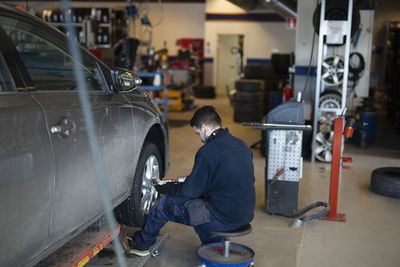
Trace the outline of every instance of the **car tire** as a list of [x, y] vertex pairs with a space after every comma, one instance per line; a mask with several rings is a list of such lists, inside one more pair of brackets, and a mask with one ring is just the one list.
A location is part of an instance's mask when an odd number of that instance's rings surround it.
[[246, 112], [253, 112], [261, 114], [264, 110], [264, 107], [263, 102], [259, 101], [260, 102], [234, 102], [234, 109], [236, 110], [240, 110]]
[[[326, 1], [325, 12], [325, 20], [347, 20], [348, 6], [348, 1], [342, 0], [330, 0]], [[359, 28], [360, 22], [360, 13], [358, 5], [353, 4], [352, 24], [351, 27], [351, 37], [353, 37], [356, 33]], [[320, 3], [315, 11], [314, 9], [313, 19], [313, 23], [314, 29], [316, 34], [319, 34], [320, 19], [321, 11], [321, 5]]]
[[272, 54], [271, 57], [271, 64], [274, 68], [276, 76], [277, 75], [288, 75], [289, 73], [289, 68], [291, 64], [291, 55], [289, 54]]
[[264, 97], [264, 93], [262, 92], [247, 92], [237, 91], [235, 96], [234, 99], [237, 102], [251, 102], [251, 103], [255, 102], [259, 102], [263, 103]]
[[158, 194], [153, 185], [154, 181], [161, 178], [162, 163], [160, 153], [156, 145], [155, 144], [146, 142], [143, 146], [138, 162], [135, 173], [131, 194], [127, 199], [116, 208], [115, 213], [117, 221], [122, 224], [133, 227], [141, 227], [144, 225], [146, 217], [151, 208], [157, 200]]
[[400, 168], [396, 167], [385, 167], [383, 168], [379, 168], [374, 170], [371, 175], [371, 190], [376, 193], [382, 195], [395, 198], [400, 198]]
[[242, 79], [235, 82], [235, 88], [237, 91], [253, 93], [251, 92], [262, 92], [264, 89], [264, 82], [263, 80], [247, 79]]
[[258, 122], [261, 120], [259, 114], [253, 112], [249, 112], [238, 110], [234, 110], [234, 121], [237, 122], [241, 123], [242, 122]]
[[331, 90], [327, 90], [321, 94], [320, 98], [319, 103], [320, 108], [340, 108], [341, 104], [341, 99], [342, 97], [340, 92], [333, 90], [329, 89]]
[[259, 80], [274, 79], [275, 77], [275, 71], [273, 66], [271, 65], [257, 64], [249, 64], [245, 66], [244, 75], [245, 75], [245, 79], [254, 79]]

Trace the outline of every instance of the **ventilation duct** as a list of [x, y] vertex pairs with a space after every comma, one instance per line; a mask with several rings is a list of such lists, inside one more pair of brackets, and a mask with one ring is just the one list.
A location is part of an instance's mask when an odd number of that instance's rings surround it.
[[296, 4], [295, 2], [286, 0], [287, 1], [279, 0], [261, 0], [262, 3], [266, 6], [273, 9], [278, 13], [284, 17], [297, 17], [297, 11]]
[[227, 0], [230, 2], [246, 10], [251, 10], [255, 8], [256, 8], [258, 1], [256, 0]]

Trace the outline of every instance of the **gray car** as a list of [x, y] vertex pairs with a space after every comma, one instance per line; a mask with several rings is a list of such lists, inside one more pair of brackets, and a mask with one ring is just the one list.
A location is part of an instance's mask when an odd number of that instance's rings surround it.
[[[0, 4], [0, 221], [0, 266], [18, 266], [33, 265], [78, 234], [105, 214], [89, 144], [89, 140], [72, 65], [75, 60], [69, 52], [66, 36], [41, 20], [21, 11]], [[168, 166], [168, 134], [166, 121], [148, 93], [138, 87], [140, 79], [132, 72], [107, 66], [80, 46], [82, 56], [81, 67], [86, 81], [89, 100], [92, 109], [95, 131], [101, 153], [106, 180], [117, 220], [127, 226], [141, 226], [157, 196], [152, 181], [165, 176]]]

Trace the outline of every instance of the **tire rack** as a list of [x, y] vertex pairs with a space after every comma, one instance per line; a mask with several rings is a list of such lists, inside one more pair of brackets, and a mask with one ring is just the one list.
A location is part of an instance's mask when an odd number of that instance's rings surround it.
[[326, 0], [321, 0], [320, 24], [319, 31], [318, 53], [317, 64], [316, 89], [315, 90], [314, 113], [313, 128], [312, 149], [311, 162], [315, 162], [316, 146], [316, 138], [318, 127], [318, 123], [320, 118], [321, 112], [334, 112], [339, 116], [343, 110], [346, 106], [347, 87], [348, 79], [349, 59], [351, 39], [351, 28], [352, 22], [353, 4], [353, 0], [349, 0], [348, 5], [348, 10], [347, 21], [343, 21], [344, 23], [342, 28], [343, 32], [342, 33], [346, 38], [345, 46], [344, 65], [344, 69], [342, 87], [342, 93], [341, 104], [340, 108], [320, 108], [319, 103], [321, 92], [321, 88], [323, 89], [325, 85], [321, 83], [323, 83], [321, 78], [322, 72], [322, 66], [323, 60], [328, 54], [328, 45], [324, 42], [324, 38], [328, 33], [328, 25], [329, 21], [325, 20], [325, 14]]

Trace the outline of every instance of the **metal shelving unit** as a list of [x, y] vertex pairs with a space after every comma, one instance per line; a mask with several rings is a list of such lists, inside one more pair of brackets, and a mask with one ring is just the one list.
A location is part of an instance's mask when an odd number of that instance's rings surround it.
[[[349, 59], [351, 39], [351, 30], [353, 10], [353, 0], [348, 0], [347, 19], [348, 20], [332, 21], [325, 20], [326, 0], [321, 0], [320, 24], [319, 31], [318, 56], [317, 61], [317, 71], [315, 95], [313, 129], [312, 150], [311, 161], [314, 162], [316, 157], [317, 149], [317, 132], [319, 127], [319, 122], [322, 112], [331, 113], [336, 116], [341, 114], [346, 106], [348, 81]], [[340, 106], [335, 108], [327, 107], [320, 107], [320, 98], [321, 94], [325, 89], [325, 85], [322, 78], [322, 67], [328, 68], [326, 62], [323, 62], [323, 58], [327, 57], [329, 52], [328, 45], [325, 39], [331, 34], [333, 28], [339, 35], [342, 34], [344, 39], [346, 37], [344, 56], [344, 65], [342, 70], [343, 72], [341, 87], [341, 101]], [[332, 64], [333, 65], [337, 64], [336, 58]], [[329, 144], [326, 143], [326, 149], [329, 149]], [[324, 147], [319, 147], [318, 149], [323, 149]]]
[[[91, 33], [85, 33], [81, 37], [78, 32], [84, 31], [84, 29], [88, 27], [85, 19], [87, 17], [94, 17], [98, 20], [97, 28], [97, 32], [93, 33], [94, 35], [94, 41], [91, 45], [97, 48], [110, 48], [112, 43], [111, 36], [112, 25], [111, 18], [111, 10], [108, 8], [93, 8], [87, 7], [85, 8], [73, 8], [68, 15], [71, 16], [72, 24], [76, 29], [78, 35], [74, 37], [78, 40], [77, 41], [84, 45], [88, 45], [87, 35]], [[61, 11], [57, 9], [52, 10], [46, 10], [47, 14], [43, 14], [43, 19], [55, 27], [62, 31], [65, 31], [66, 23], [65, 18], [66, 14]]]

